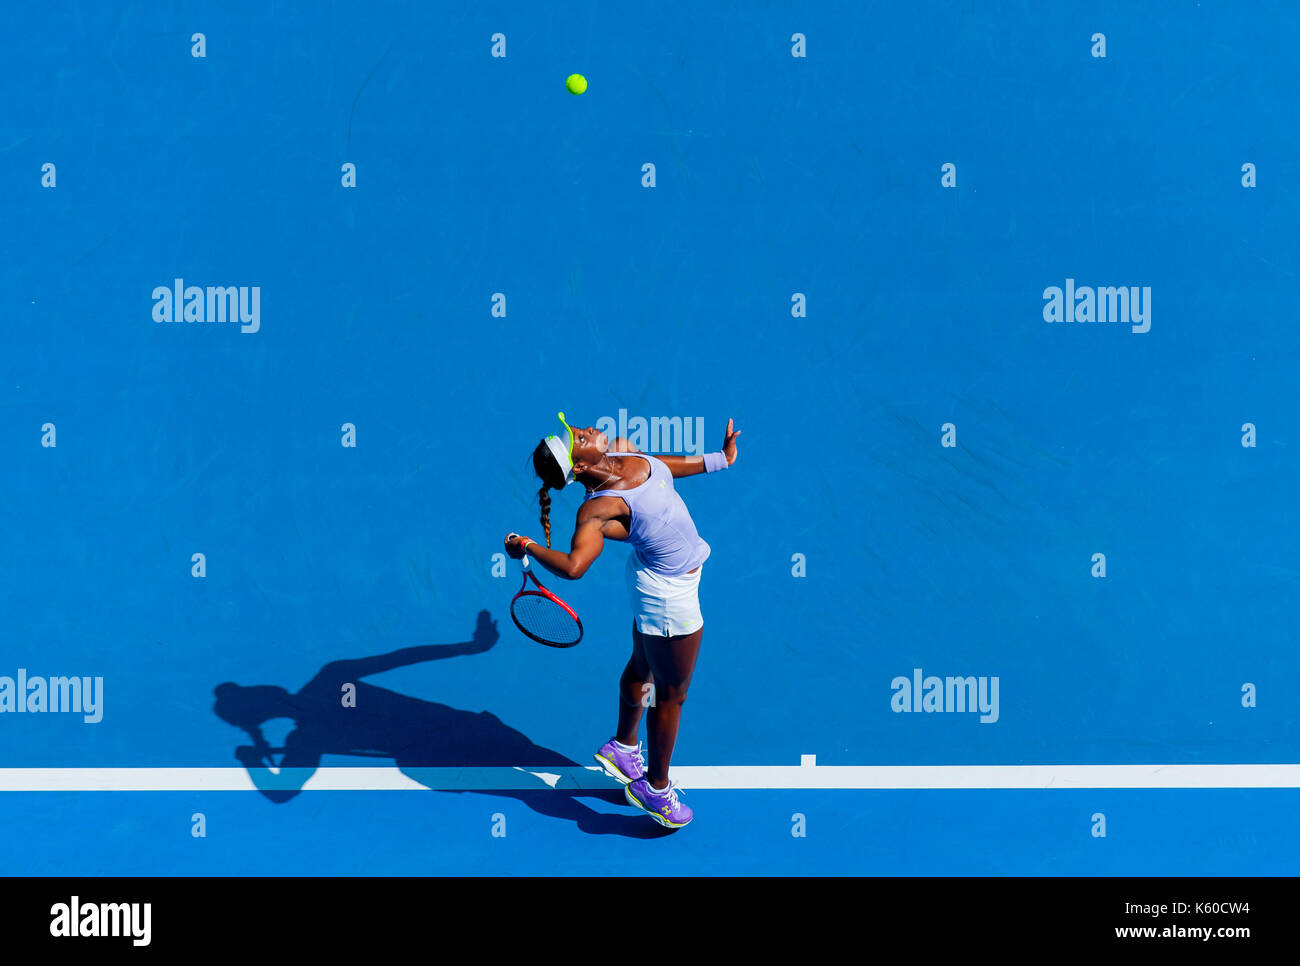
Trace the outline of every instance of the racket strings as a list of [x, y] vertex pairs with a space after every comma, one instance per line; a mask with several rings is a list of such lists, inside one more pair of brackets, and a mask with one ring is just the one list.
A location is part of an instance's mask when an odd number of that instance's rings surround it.
[[574, 644], [581, 638], [581, 627], [568, 611], [554, 601], [540, 594], [526, 593], [517, 598], [512, 605], [512, 614], [516, 622], [522, 629], [538, 638], [557, 644]]

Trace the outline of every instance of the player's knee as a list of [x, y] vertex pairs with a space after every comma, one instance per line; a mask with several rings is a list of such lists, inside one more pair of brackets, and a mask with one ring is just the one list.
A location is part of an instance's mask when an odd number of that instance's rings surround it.
[[686, 700], [689, 684], [656, 687], [655, 696], [657, 703], [668, 705], [682, 705]]

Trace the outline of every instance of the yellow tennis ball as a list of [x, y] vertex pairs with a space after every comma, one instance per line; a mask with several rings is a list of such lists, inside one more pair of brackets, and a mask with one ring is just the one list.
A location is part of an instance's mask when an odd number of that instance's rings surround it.
[[578, 95], [584, 93], [587, 87], [587, 80], [581, 75], [576, 73], [569, 76], [566, 81], [566, 88], [571, 94]]

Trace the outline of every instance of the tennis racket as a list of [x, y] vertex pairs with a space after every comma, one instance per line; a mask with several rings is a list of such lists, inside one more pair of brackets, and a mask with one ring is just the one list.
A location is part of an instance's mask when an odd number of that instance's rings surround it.
[[[523, 584], [511, 603], [510, 611], [515, 624], [527, 637], [547, 646], [563, 648], [571, 647], [579, 643], [583, 635], [583, 628], [580, 620], [572, 608], [540, 583], [531, 569], [529, 558], [526, 553], [522, 558]], [[530, 579], [535, 589], [529, 587]]]

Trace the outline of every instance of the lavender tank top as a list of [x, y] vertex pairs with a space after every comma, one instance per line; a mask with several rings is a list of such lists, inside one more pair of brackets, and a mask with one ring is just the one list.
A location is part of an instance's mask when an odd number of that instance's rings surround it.
[[650, 466], [650, 476], [643, 484], [630, 489], [593, 491], [585, 496], [584, 501], [606, 496], [621, 498], [629, 506], [631, 521], [627, 542], [631, 544], [646, 569], [668, 576], [679, 576], [693, 570], [704, 562], [710, 554], [710, 547], [699, 535], [684, 503], [675, 490], [671, 470], [659, 459], [643, 454], [622, 454], [610, 453], [612, 457], [646, 459]]

